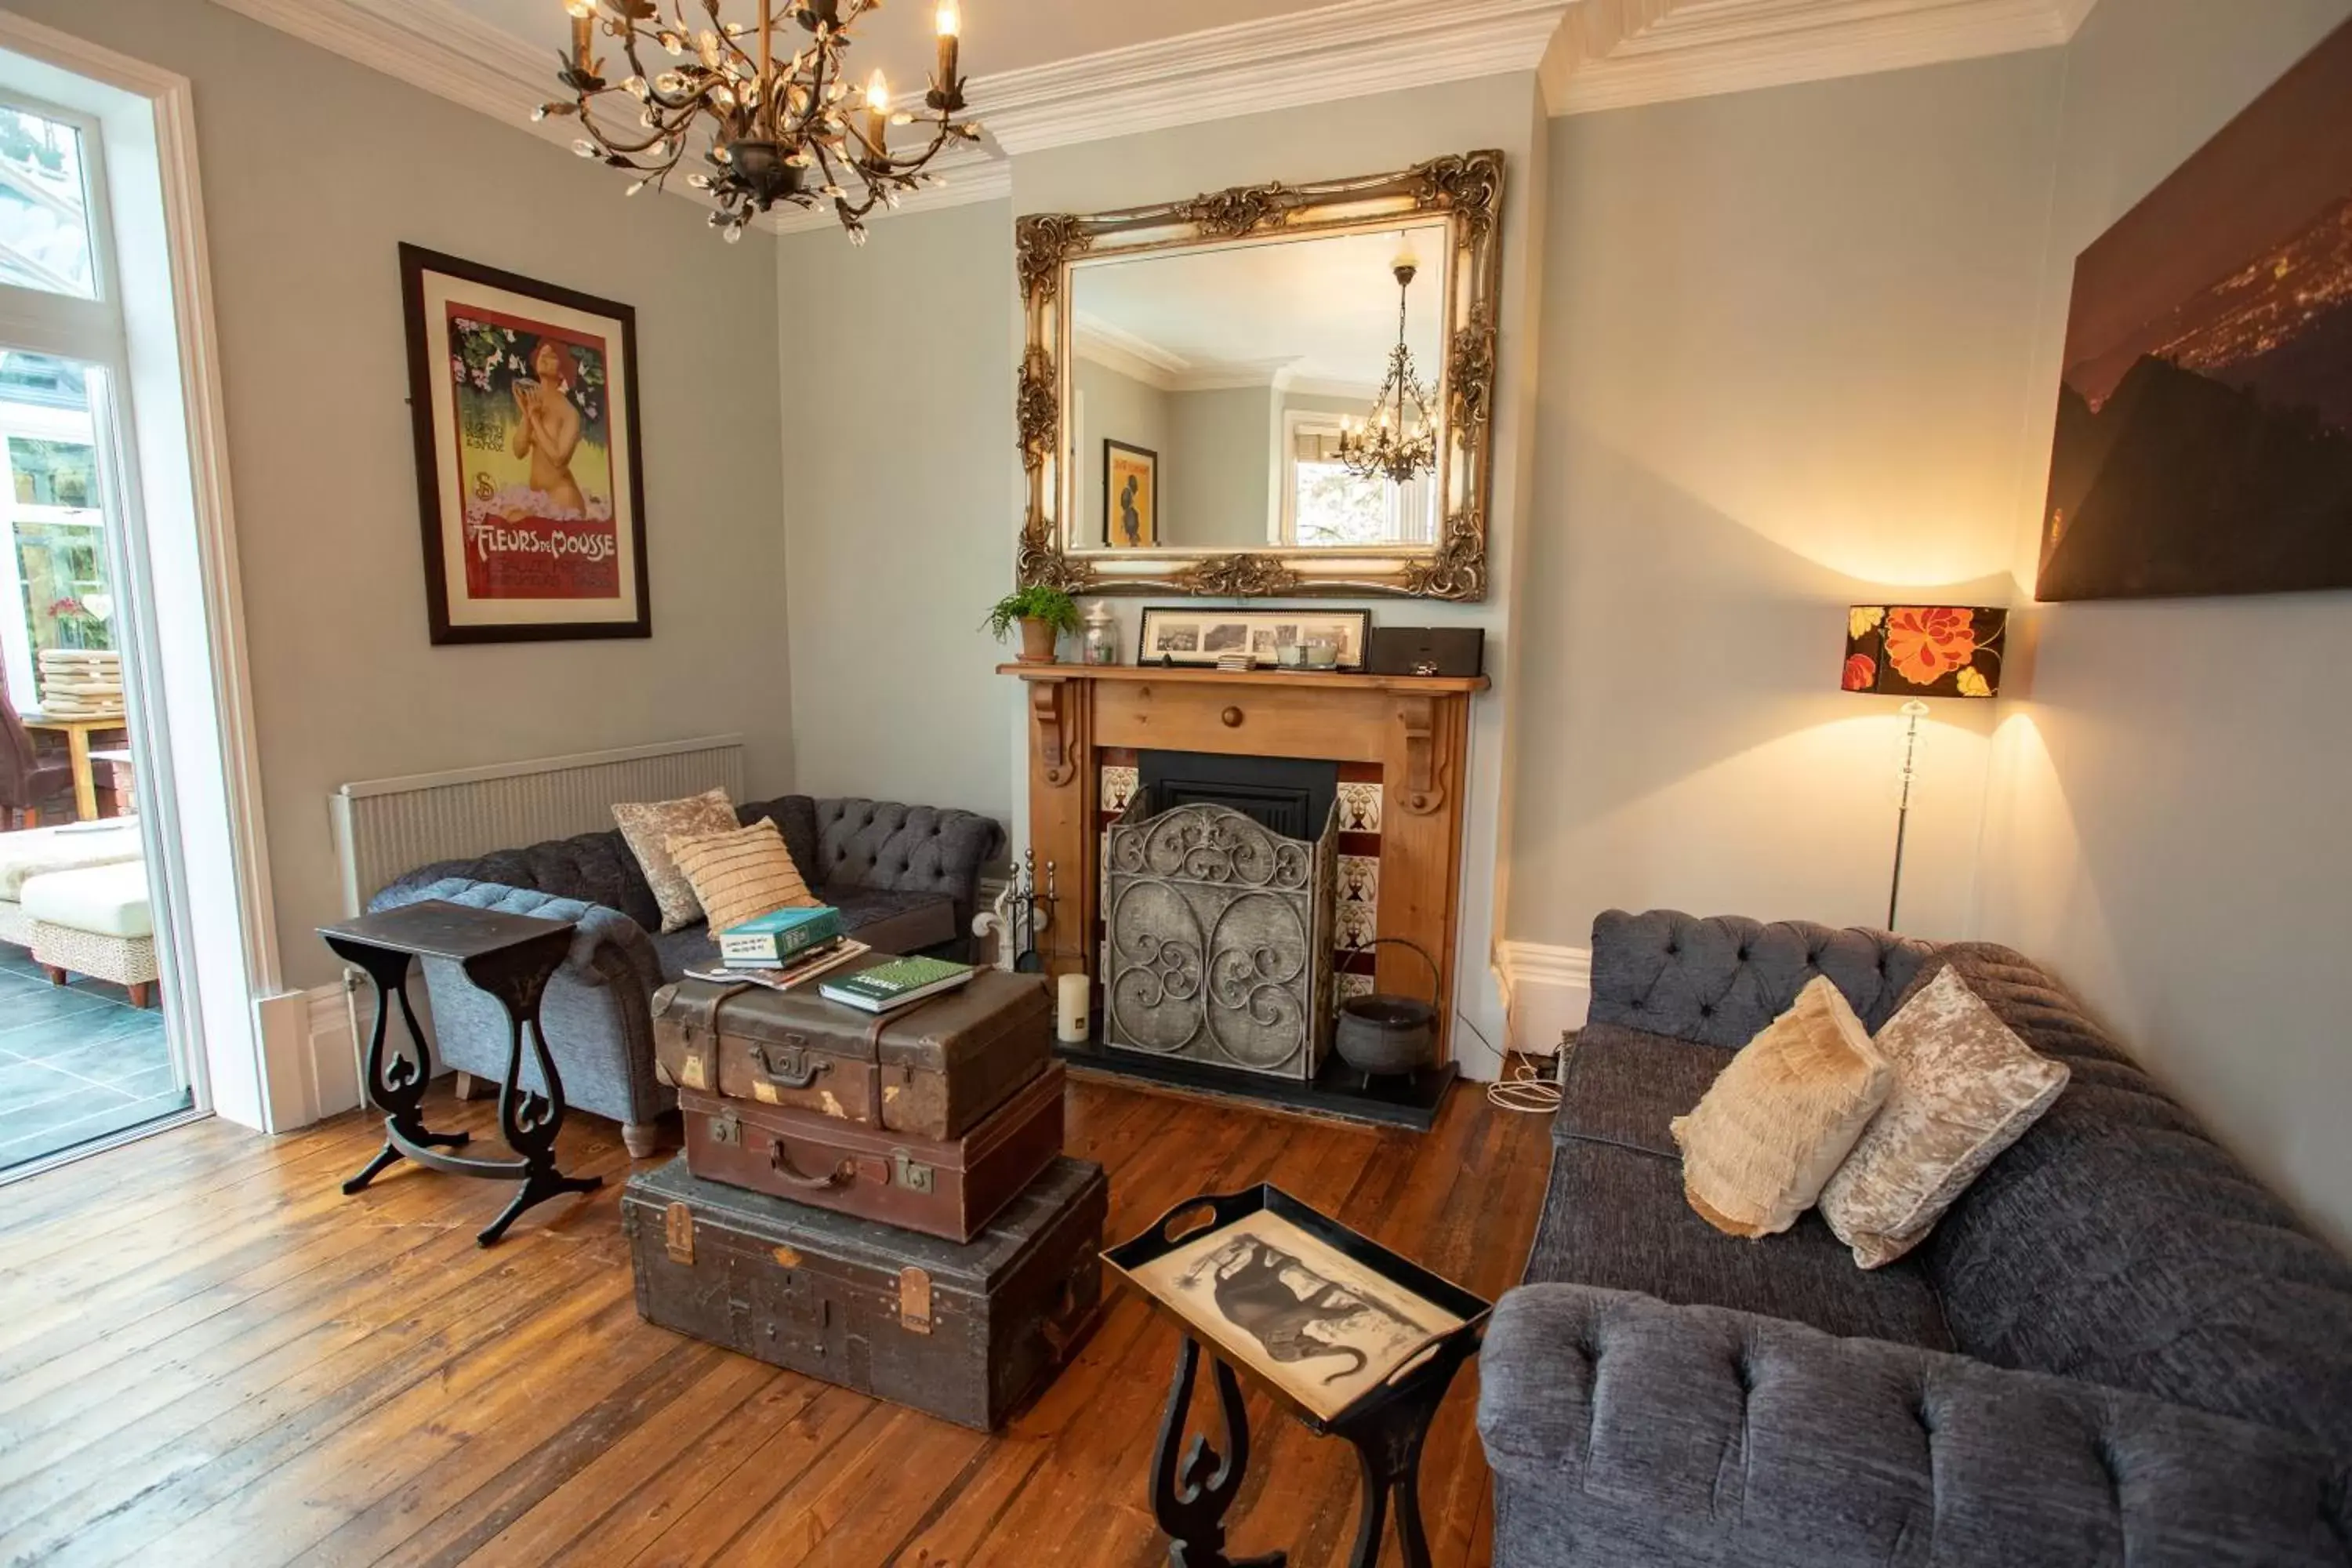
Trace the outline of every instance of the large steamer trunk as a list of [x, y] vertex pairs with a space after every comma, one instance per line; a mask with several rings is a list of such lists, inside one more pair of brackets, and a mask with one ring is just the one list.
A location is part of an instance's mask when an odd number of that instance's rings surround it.
[[1053, 1379], [1092, 1324], [1101, 1299], [1100, 1249], [1108, 1187], [1100, 1165], [1062, 1157], [973, 1242], [964, 1246], [696, 1178], [682, 1157], [632, 1178], [623, 1194], [624, 1226], [632, 1247], [638, 1309], [646, 1320], [802, 1373], [982, 1430], [994, 1430]]
[[[682, 1090], [807, 1111], [907, 1135], [940, 1141], [960, 1138], [1043, 1070], [1053, 1056], [1053, 1002], [1044, 977], [984, 969], [952, 992], [877, 1016], [824, 999], [811, 983], [782, 994], [765, 986], [687, 979], [662, 990], [655, 999], [655, 1043], [659, 1077]], [[846, 975], [868, 965], [853, 964], [837, 973]]]
[[679, 1090], [688, 1165], [697, 1176], [960, 1242], [971, 1241], [1053, 1163], [1063, 1149], [1065, 1069], [1055, 1062], [959, 1139], [931, 1140], [890, 1132], [809, 1112]]

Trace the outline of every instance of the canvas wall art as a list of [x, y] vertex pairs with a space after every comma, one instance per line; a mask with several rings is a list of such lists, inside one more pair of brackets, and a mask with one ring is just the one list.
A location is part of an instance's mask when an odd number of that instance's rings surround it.
[[1115, 548], [1150, 548], [1158, 544], [1157, 451], [1108, 438], [1104, 439], [1104, 545]]
[[403, 244], [401, 253], [430, 634], [435, 644], [649, 636], [633, 308]]
[[2076, 266], [2037, 591], [2043, 601], [2226, 595], [2352, 586], [2352, 24], [2339, 29], [2080, 256]]

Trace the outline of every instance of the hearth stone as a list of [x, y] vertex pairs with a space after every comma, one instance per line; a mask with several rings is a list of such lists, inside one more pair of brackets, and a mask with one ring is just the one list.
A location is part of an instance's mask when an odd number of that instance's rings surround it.
[[1332, 1030], [1331, 952], [1338, 816], [1328, 805], [1319, 837], [1310, 840], [1285, 836], [1227, 806], [1192, 804], [1161, 810], [1158, 792], [1146, 785], [1108, 834], [1104, 963], [1105, 1041], [1117, 1049], [1305, 1083], [1315, 1079], [1328, 1051]]

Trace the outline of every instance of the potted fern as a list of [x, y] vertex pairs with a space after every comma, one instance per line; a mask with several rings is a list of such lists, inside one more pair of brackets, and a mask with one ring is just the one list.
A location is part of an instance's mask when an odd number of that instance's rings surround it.
[[1022, 663], [1055, 663], [1056, 639], [1062, 633], [1078, 633], [1082, 622], [1074, 600], [1064, 591], [1042, 585], [1029, 585], [1005, 595], [991, 610], [982, 625], [1002, 642], [1016, 623], [1020, 629], [1022, 646], [1018, 658]]

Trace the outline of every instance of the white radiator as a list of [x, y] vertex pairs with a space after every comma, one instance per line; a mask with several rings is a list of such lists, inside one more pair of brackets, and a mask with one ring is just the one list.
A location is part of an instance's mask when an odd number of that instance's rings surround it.
[[329, 797], [346, 916], [359, 914], [370, 896], [392, 880], [425, 864], [614, 827], [611, 807], [614, 802], [671, 800], [721, 786], [737, 801], [743, 799], [744, 768], [741, 736], [726, 735], [341, 785]]

